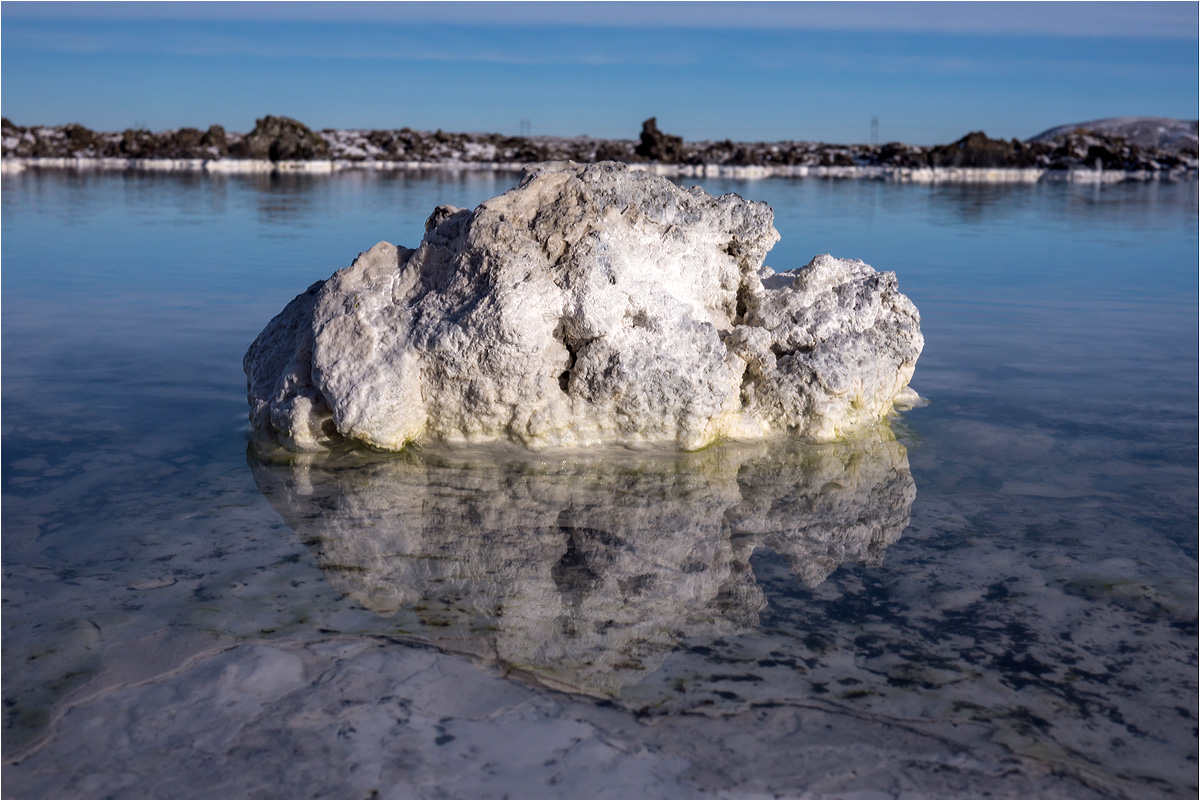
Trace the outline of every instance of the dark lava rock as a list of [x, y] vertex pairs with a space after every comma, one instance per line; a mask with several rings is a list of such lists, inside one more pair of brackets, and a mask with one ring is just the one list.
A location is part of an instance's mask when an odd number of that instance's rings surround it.
[[329, 154], [328, 144], [323, 138], [301, 123], [291, 118], [269, 116], [256, 120], [255, 128], [231, 149], [231, 153], [237, 157], [255, 159], [268, 159], [272, 161], [295, 160], [309, 160], [327, 158]]
[[1181, 169], [1194, 170], [1196, 166], [1196, 153], [1185, 145], [1173, 144], [1174, 150], [1166, 150], [1155, 147], [1142, 147], [1127, 140], [1122, 136], [1112, 135], [1090, 130], [1077, 129], [1059, 137], [1058, 144], [1044, 159], [1050, 169], [1066, 169], [1073, 168], [1140, 171], [1152, 171]]
[[1031, 167], [1037, 166], [1037, 157], [1045, 146], [1027, 145], [1015, 139], [1010, 141], [990, 139], [984, 132], [973, 132], [953, 143], [936, 147], [929, 151], [929, 165], [935, 167], [974, 167], [978, 168]]
[[77, 124], [69, 124], [62, 129], [67, 139], [67, 148], [71, 154], [84, 153], [90, 150], [99, 150], [101, 145], [95, 133], [84, 126]]
[[122, 134], [122, 138], [119, 145], [119, 155], [128, 158], [151, 158], [159, 155], [159, 143], [154, 135], [149, 131], [142, 129], [126, 129]]
[[742, 166], [763, 165], [770, 161], [762, 147], [752, 143], [734, 143], [729, 140], [725, 140], [692, 154], [688, 163], [711, 163], [734, 166]]
[[689, 159], [689, 163], [696, 164], [728, 164], [737, 150], [736, 144], [727, 139], [721, 142], [710, 143], [696, 151]]
[[1136, 161], [1136, 155], [1129, 149], [1124, 153], [1103, 145], [1092, 145], [1088, 149], [1085, 159], [1085, 163], [1099, 164], [1103, 169], [1125, 169], [1127, 161]]
[[855, 166], [856, 162], [850, 153], [844, 151], [831, 149], [822, 153], [820, 161], [821, 166], [827, 166], [848, 167]]
[[222, 126], [214, 124], [210, 126], [206, 132], [200, 137], [200, 146], [215, 151], [216, 155], [223, 156], [228, 154], [229, 148], [226, 136], [226, 132]]
[[544, 161], [548, 158], [545, 148], [541, 147], [536, 143], [525, 139], [512, 153], [510, 160], [518, 162], [535, 162]]
[[617, 161], [628, 162], [633, 160], [633, 154], [628, 147], [622, 146], [621, 142], [603, 141], [596, 148], [594, 159], [596, 161]]
[[17, 125], [4, 116], [0, 121], [0, 134], [4, 139], [3, 153], [4, 157], [29, 157], [34, 155], [34, 151], [38, 141], [37, 137], [30, 133], [30, 129]]
[[367, 142], [373, 146], [378, 148], [389, 157], [394, 158], [401, 154], [404, 148], [396, 139], [395, 132], [376, 130], [370, 132], [367, 137]]
[[683, 163], [685, 156], [684, 143], [681, 137], [664, 133], [659, 130], [656, 123], [656, 118], [652, 117], [644, 121], [639, 144], [635, 151], [636, 155], [649, 160], [664, 163]]
[[202, 156], [201, 141], [203, 133], [195, 128], [183, 128], [174, 132], [163, 135], [162, 149], [161, 156], [172, 158], [196, 158]]
[[951, 144], [929, 147], [892, 142], [881, 146], [860, 144], [837, 145], [811, 141], [735, 142], [730, 140], [690, 142], [658, 130], [655, 117], [644, 121], [640, 141], [593, 139], [589, 137], [536, 137], [415, 131], [407, 127], [396, 130], [328, 130], [316, 133], [292, 118], [266, 116], [246, 135], [228, 135], [219, 124], [202, 131], [192, 128], [156, 133], [135, 128], [118, 133], [94, 132], [81, 125], [22, 127], [3, 117], [3, 157], [211, 159], [225, 157], [282, 160], [345, 159], [351, 161], [469, 162], [612, 161], [691, 165], [768, 166], [784, 165], [825, 166], [875, 165], [887, 168], [961, 167], [990, 168], [1033, 167], [1055, 170], [1098, 169], [1195, 174], [1198, 159], [1194, 139], [1195, 122], [1152, 133], [1159, 138], [1172, 135], [1171, 150], [1135, 142], [1113, 131], [1133, 130], [1124, 117], [1101, 131], [1065, 126], [1050, 132], [1056, 135], [1023, 142], [991, 139], [981, 132], [972, 133]]
[[892, 142], [882, 145], [876, 157], [877, 163], [893, 167], [915, 169], [929, 166], [929, 161], [926, 154], [909, 145], [898, 142]]

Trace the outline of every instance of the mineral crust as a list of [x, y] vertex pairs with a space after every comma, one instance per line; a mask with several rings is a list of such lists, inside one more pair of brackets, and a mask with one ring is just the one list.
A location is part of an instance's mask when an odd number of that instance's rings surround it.
[[614, 162], [585, 165], [558, 162], [530, 166], [518, 187], [471, 210], [439, 206], [428, 219], [424, 239], [415, 250], [380, 242], [345, 268], [296, 297], [260, 334], [244, 357], [251, 422], [293, 450], [321, 450], [349, 438], [389, 451], [426, 438], [446, 442], [514, 441], [532, 448], [617, 443], [670, 442], [690, 451], [724, 439], [758, 440], [785, 433], [822, 442], [881, 419], [913, 395], [906, 388], [923, 345], [917, 310], [898, 290], [895, 274], [822, 254], [798, 270], [775, 273], [763, 263], [778, 238], [770, 206], [731, 194], [717, 197]]

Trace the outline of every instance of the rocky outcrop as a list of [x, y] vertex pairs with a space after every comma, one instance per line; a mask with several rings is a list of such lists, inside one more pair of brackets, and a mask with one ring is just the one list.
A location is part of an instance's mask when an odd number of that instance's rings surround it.
[[785, 434], [826, 441], [887, 416], [905, 393], [923, 343], [916, 309], [898, 290], [894, 273], [878, 273], [864, 263], [820, 256], [798, 270], [775, 273], [762, 262], [778, 238], [770, 206], [731, 195], [717, 197], [608, 161], [590, 166], [560, 163], [531, 166], [518, 187], [471, 210], [444, 206], [429, 217], [423, 242], [415, 250], [381, 243], [292, 301], [257, 337], [244, 358], [252, 423], [295, 450], [322, 449], [346, 437], [391, 451], [428, 438], [451, 442], [513, 441], [532, 447], [663, 441], [691, 450], [725, 439], [754, 440]]
[[209, 151], [215, 153], [219, 156], [223, 156], [229, 154], [229, 148], [226, 133], [223, 127], [219, 125], [212, 125], [207, 130], [200, 138], [200, 146]]
[[825, 170], [817, 174], [846, 177], [887, 177], [903, 170], [1021, 169], [1054, 170], [1095, 169], [1097, 157], [1105, 169], [1171, 179], [1193, 176], [1197, 168], [1194, 121], [1129, 118], [1095, 123], [1118, 123], [1098, 131], [1068, 126], [1050, 130], [1027, 142], [994, 140], [977, 131], [951, 144], [931, 147], [892, 142], [883, 145], [839, 144], [792, 140], [775, 142], [689, 141], [660, 130], [654, 117], [644, 122], [640, 141], [595, 139], [590, 137], [510, 136], [492, 133], [459, 133], [418, 131], [405, 127], [394, 130], [311, 130], [290, 118], [269, 116], [259, 120], [251, 134], [228, 133], [216, 125], [197, 138], [197, 128], [157, 133], [133, 129], [118, 133], [96, 133], [78, 125], [24, 128], [4, 119], [1, 151], [4, 158], [109, 159], [246, 159], [297, 162], [330, 159], [344, 165], [448, 164], [513, 165], [550, 161], [649, 163], [701, 169], [710, 166], [733, 168], [761, 167], [787, 174], [794, 168]]
[[1048, 148], [1024, 144], [1016, 139], [1010, 141], [990, 139], [984, 132], [973, 132], [952, 144], [935, 147], [928, 151], [927, 157], [928, 167], [1004, 168], [1008, 167], [1025, 168], [1038, 166], [1038, 156], [1046, 153]]
[[23, 128], [4, 118], [0, 123], [4, 157], [43, 158], [181, 159], [216, 159], [230, 154], [225, 132], [221, 126], [213, 125], [204, 133], [192, 127], [156, 133], [141, 129], [130, 129], [117, 133], [97, 133], [83, 126], [75, 124], [51, 128], [45, 127]]
[[1196, 162], [1196, 151], [1194, 145], [1176, 142], [1176, 147], [1166, 150], [1155, 148], [1143, 148], [1119, 136], [1106, 135], [1083, 129], [1076, 129], [1053, 139], [1052, 144], [1042, 143], [1036, 145], [1043, 148], [1052, 148], [1045, 160], [1049, 169], [1070, 169], [1074, 168], [1160, 172], [1193, 169]]
[[803, 582], [814, 587], [845, 562], [877, 567], [907, 525], [916, 491], [904, 449], [882, 426], [852, 441], [819, 446], [788, 442], [748, 447], [725, 446], [695, 454], [637, 453], [623, 449], [583, 454], [566, 462], [537, 460], [512, 451], [438, 451], [392, 457], [366, 454], [303, 456], [257, 447], [249, 458], [256, 483], [285, 521], [312, 550], [330, 585], [414, 636], [558, 689], [611, 696], [654, 671], [683, 638], [712, 639], [754, 629], [765, 602], [749, 560], [760, 547], [780, 555]]
[[683, 138], [663, 133], [657, 128], [657, 119], [652, 117], [644, 122], [640, 138], [640, 143], [635, 151], [636, 155], [648, 160], [666, 163], [684, 163], [686, 159]]
[[272, 161], [295, 160], [309, 160], [329, 157], [330, 152], [328, 143], [300, 122], [287, 117], [269, 116], [256, 120], [255, 128], [230, 149], [232, 154], [241, 158], [268, 159]]

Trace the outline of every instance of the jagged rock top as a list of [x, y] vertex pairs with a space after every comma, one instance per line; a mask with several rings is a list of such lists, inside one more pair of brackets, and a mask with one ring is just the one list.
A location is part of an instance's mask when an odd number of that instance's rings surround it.
[[442, 206], [429, 217], [423, 242], [414, 250], [381, 243], [292, 301], [254, 341], [244, 359], [252, 422], [295, 450], [323, 449], [346, 437], [392, 451], [423, 438], [459, 443], [508, 439], [532, 447], [668, 441], [692, 450], [722, 439], [760, 439], [786, 432], [822, 441], [887, 415], [904, 392], [923, 344], [917, 311], [898, 290], [894, 273], [877, 273], [864, 263], [820, 256], [799, 270], [776, 274], [762, 263], [778, 238], [770, 206], [731, 194], [719, 197], [608, 161], [600, 164], [549, 163], [530, 167], [518, 187], [471, 210]]

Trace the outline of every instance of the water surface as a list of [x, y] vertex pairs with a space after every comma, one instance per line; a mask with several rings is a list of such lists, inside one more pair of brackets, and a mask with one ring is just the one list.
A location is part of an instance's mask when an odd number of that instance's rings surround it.
[[825, 251], [894, 271], [921, 313], [926, 345], [912, 384], [930, 403], [843, 444], [727, 446], [689, 455], [618, 451], [544, 456], [492, 450], [294, 459], [248, 439], [241, 356], [258, 331], [294, 295], [382, 239], [413, 247], [434, 205], [472, 206], [516, 183], [517, 175], [466, 173], [245, 177], [34, 172], [3, 176], [3, 738], [5, 795], [493, 796], [936, 795], [1195, 797], [1197, 790], [1197, 190], [1195, 184], [928, 187], [812, 180], [710, 181], [705, 188], [771, 202], [782, 238], [766, 262], [788, 270]]

